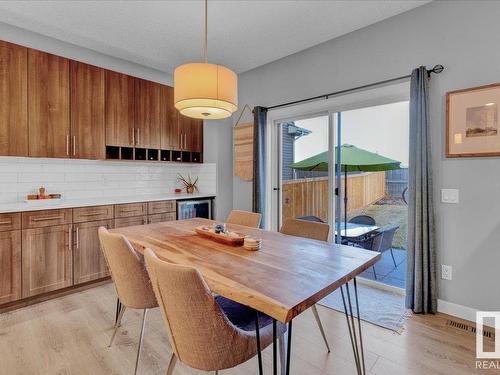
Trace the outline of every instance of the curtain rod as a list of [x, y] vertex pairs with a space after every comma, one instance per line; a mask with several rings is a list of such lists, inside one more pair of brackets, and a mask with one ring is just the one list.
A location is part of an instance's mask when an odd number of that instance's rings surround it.
[[[294, 101], [272, 106], [268, 107], [267, 106], [267, 110], [271, 110], [284, 107], [307, 102], [314, 101], [322, 99], [328, 99], [333, 96], [335, 96], [376, 86], [379, 86], [401, 80], [406, 79], [411, 77], [411, 74], [408, 75], [402, 76], [373, 83], [360, 86], [331, 93]], [[444, 69], [443, 65], [436, 65], [431, 69], [426, 71], [430, 78], [431, 73], [440, 74]]]

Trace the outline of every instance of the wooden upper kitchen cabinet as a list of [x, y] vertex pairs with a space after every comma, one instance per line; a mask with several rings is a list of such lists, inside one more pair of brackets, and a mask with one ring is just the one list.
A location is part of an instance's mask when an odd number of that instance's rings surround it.
[[83, 283], [109, 276], [109, 271], [104, 257], [100, 248], [100, 244], [98, 236], [98, 228], [102, 226], [108, 229], [113, 229], [113, 219], [106, 220], [87, 222], [74, 225], [73, 239], [74, 237], [73, 256], [74, 285]]
[[59, 225], [32, 229], [22, 230], [22, 297], [24, 298], [52, 291], [73, 285], [73, 275], [72, 271], [73, 257], [71, 249], [71, 225]]
[[187, 143], [189, 151], [196, 152], [203, 152], [203, 120], [195, 119], [191, 119], [190, 136]]
[[27, 48], [0, 40], [0, 156], [28, 156], [28, 131], [27, 108]]
[[105, 84], [104, 69], [75, 61], [71, 61], [70, 66], [71, 88], [71, 104], [72, 156], [76, 158], [89, 159], [105, 159]]
[[29, 156], [38, 157], [70, 157], [70, 106], [69, 63], [68, 59], [33, 49], [28, 49], [28, 115], [29, 137]]
[[181, 150], [185, 151], [198, 152], [202, 152], [203, 134], [203, 120], [195, 119], [184, 116], [179, 113], [178, 118], [179, 125], [178, 126], [180, 135], [181, 143]]
[[106, 145], [131, 147], [135, 146], [135, 84], [136, 78], [123, 74], [106, 70], [105, 75], [106, 86], [105, 87], [105, 109], [106, 131]]
[[149, 148], [160, 148], [162, 114], [161, 107], [161, 85], [157, 83], [137, 78], [135, 81], [135, 126], [136, 129], [135, 140], [136, 147]]
[[178, 119], [178, 112], [174, 105], [174, 90], [172, 86], [161, 85], [161, 132], [161, 149], [177, 150], [181, 150], [181, 143]]
[[12, 231], [0, 232], [0, 305], [17, 300], [21, 298], [21, 230]]

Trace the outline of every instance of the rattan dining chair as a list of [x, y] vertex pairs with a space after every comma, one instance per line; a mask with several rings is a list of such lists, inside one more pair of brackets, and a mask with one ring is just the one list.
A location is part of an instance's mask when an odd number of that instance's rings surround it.
[[237, 210], [232, 210], [229, 215], [227, 219], [227, 223], [241, 225], [249, 227], [257, 228], [260, 226], [261, 218], [261, 214], [247, 211]]
[[[294, 236], [324, 241], [328, 241], [329, 232], [330, 228], [328, 224], [300, 219], [286, 219], [283, 224], [280, 230], [281, 233]], [[312, 311], [328, 351], [330, 353], [330, 347], [317, 309], [316, 305], [312, 305]]]
[[109, 233], [106, 228], [100, 227], [98, 233], [102, 250], [106, 259], [117, 294], [121, 303], [118, 318], [115, 323], [115, 327], [108, 346], [111, 347], [126, 309], [142, 309], [143, 311], [141, 328], [134, 372], [136, 375], [143, 340], [147, 310], [158, 306], [143, 259], [142, 255], [136, 252], [127, 239], [121, 235]]
[[[195, 268], [166, 262], [159, 259], [151, 249], [146, 249], [144, 254], [147, 267], [155, 294], [159, 303], [168, 336], [173, 352], [166, 374], [171, 375], [178, 360], [195, 369], [206, 371], [217, 371], [234, 367], [252, 358], [257, 354], [257, 332], [255, 322], [257, 311], [220, 296], [214, 296], [199, 271]], [[273, 330], [272, 317], [258, 313], [260, 344], [262, 350], [273, 342]], [[276, 328], [278, 337], [282, 338], [287, 329], [285, 325], [278, 323]], [[280, 345], [281, 364], [284, 359], [284, 346]]]

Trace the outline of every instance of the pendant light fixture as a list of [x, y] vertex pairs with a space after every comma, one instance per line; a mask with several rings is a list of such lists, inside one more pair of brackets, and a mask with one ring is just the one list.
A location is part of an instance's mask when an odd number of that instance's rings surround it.
[[231, 70], [221, 65], [211, 64], [208, 63], [208, 7], [207, 0], [205, 0], [205, 29], [204, 52], [204, 63], [190, 63], [182, 65], [176, 68], [174, 72], [174, 99], [175, 107], [184, 115], [192, 118], [203, 119], [222, 119], [231, 116], [237, 109], [237, 75]]

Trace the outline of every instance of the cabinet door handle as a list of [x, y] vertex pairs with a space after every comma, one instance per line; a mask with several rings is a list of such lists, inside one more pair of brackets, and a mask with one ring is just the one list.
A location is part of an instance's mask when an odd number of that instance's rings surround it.
[[184, 148], [187, 149], [187, 134], [184, 134], [185, 144]]
[[180, 133], [179, 136], [179, 147], [182, 151], [182, 133]]
[[77, 155], [76, 154], [76, 137], [74, 134], [73, 139], [73, 156]]
[[66, 155], [69, 156], [70, 154], [70, 137], [69, 133], [66, 137]]
[[75, 231], [76, 248], [77, 249], [79, 249], [79, 228], [77, 227]]
[[12, 220], [8, 220], [4, 221], [0, 221], [0, 225], [5, 225], [12, 224]]
[[139, 146], [140, 142], [140, 128], [137, 128], [137, 143]]
[[70, 230], [68, 232], [68, 249], [71, 250], [72, 248], [72, 230], [70, 227]]
[[52, 216], [50, 217], [32, 217], [31, 220], [35, 222], [43, 221], [48, 220], [55, 220], [64, 219], [64, 216]]
[[102, 214], [105, 214], [105, 212], [92, 212], [90, 213], [83, 213], [80, 215], [86, 217], [100, 215]]
[[135, 128], [132, 128], [132, 144], [134, 147], [136, 143], [135, 140]]

